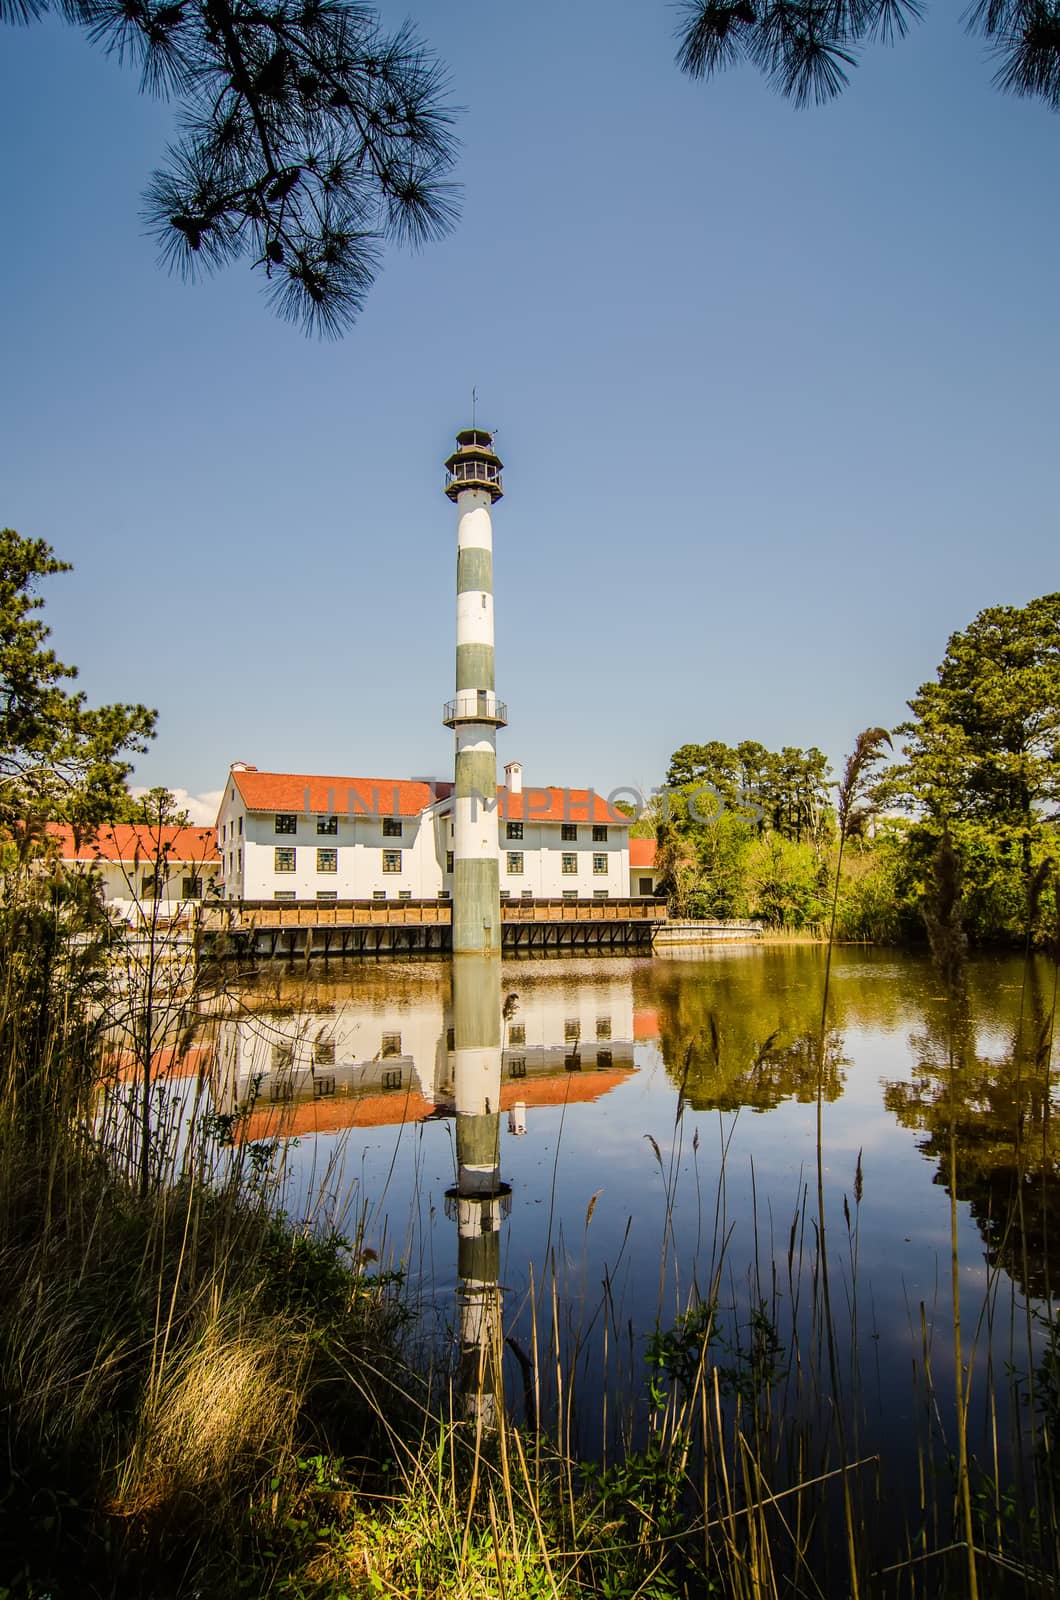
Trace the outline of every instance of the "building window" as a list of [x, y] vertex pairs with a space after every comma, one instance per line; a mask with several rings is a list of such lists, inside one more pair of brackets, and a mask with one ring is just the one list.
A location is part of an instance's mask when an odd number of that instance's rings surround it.
[[613, 1064], [613, 1054], [611, 1049], [598, 1049], [596, 1059], [596, 1065], [598, 1070], [610, 1070]]
[[270, 1059], [271, 1070], [275, 1073], [282, 1073], [290, 1070], [293, 1064], [293, 1046], [287, 1042], [275, 1043], [271, 1046]]
[[578, 894], [577, 890], [564, 890], [562, 893], [562, 897], [564, 901], [577, 901], [578, 897]]
[[582, 1063], [579, 1052], [576, 1050], [565, 1055], [564, 1065], [566, 1071], [581, 1071]]
[[608, 891], [605, 889], [600, 889], [593, 891], [593, 898], [599, 900], [606, 900], [608, 897]]
[[316, 820], [316, 831], [318, 835], [336, 836], [338, 831], [338, 819], [336, 815], [330, 816], [318, 816]]
[[391, 837], [398, 838], [402, 837], [403, 825], [400, 819], [387, 817], [383, 819], [382, 826], [382, 832], [384, 837]]
[[274, 852], [274, 873], [293, 873], [296, 869], [296, 850], [292, 847], [275, 847]]
[[288, 1103], [294, 1099], [294, 1087], [292, 1078], [288, 1076], [282, 1076], [272, 1081], [270, 1088], [270, 1102], [275, 1103]]
[[524, 1056], [520, 1056], [510, 1058], [508, 1064], [508, 1070], [510, 1078], [524, 1078], [526, 1075], [526, 1060]]
[[384, 850], [382, 867], [383, 873], [400, 873], [402, 869], [402, 852], [398, 850]]
[[336, 1079], [334, 1075], [320, 1076], [314, 1078], [314, 1096], [318, 1099], [334, 1096], [336, 1091]]
[[317, 891], [315, 897], [318, 902], [336, 902], [338, 897], [337, 891]]
[[576, 875], [578, 868], [578, 860], [576, 852], [564, 852], [562, 855], [562, 873], [566, 875]]
[[313, 1051], [313, 1059], [314, 1065], [335, 1065], [335, 1040], [329, 1040], [318, 1040], [314, 1042]]
[[531, 900], [533, 897], [533, 891], [530, 889], [525, 889], [521, 891], [521, 898], [525, 900]]
[[388, 1069], [384, 1071], [382, 1081], [382, 1087], [384, 1091], [399, 1090], [402, 1086], [403, 1073], [399, 1067], [395, 1069]]
[[564, 823], [561, 827], [561, 839], [565, 842], [576, 842], [578, 836], [576, 824]]
[[606, 825], [594, 825], [592, 831], [592, 841], [595, 843], [602, 843], [607, 842], [608, 836], [608, 829]]
[[399, 900], [411, 900], [412, 896], [411, 890], [400, 890], [398, 896]]
[[243, 817], [241, 814], [238, 819], [238, 832], [241, 837], [243, 833]]
[[158, 876], [152, 872], [143, 875], [141, 897], [146, 900], [160, 898], [160, 890]]
[[290, 813], [276, 813], [275, 818], [275, 834], [292, 835], [297, 833], [297, 815]]
[[564, 1037], [565, 1041], [577, 1041], [580, 1037], [580, 1024], [578, 1019], [566, 1019], [564, 1025]]
[[596, 1036], [597, 1040], [610, 1040], [612, 1035], [611, 1025], [611, 1021], [610, 1017], [598, 1017], [596, 1021]]
[[378, 901], [385, 901], [387, 897], [386, 891], [382, 890], [374, 890], [372, 896], [373, 900]]
[[606, 875], [608, 871], [608, 855], [605, 853], [593, 853], [593, 872], [597, 875]]
[[650, 877], [639, 877], [639, 895], [643, 897], [649, 897], [653, 895], [654, 890], [653, 879]]
[[455, 1028], [451, 1026], [447, 1028], [446, 1039], [446, 1050], [452, 1052], [455, 1048]]
[[506, 900], [510, 899], [511, 891], [507, 889], [500, 889], [500, 896], [501, 900]]
[[513, 1023], [509, 1025], [509, 1044], [513, 1046], [525, 1046], [525, 1024], [517, 1024]]
[[383, 1058], [398, 1056], [402, 1055], [402, 1041], [400, 1033], [383, 1033], [380, 1053]]
[[182, 898], [186, 900], [198, 900], [203, 898], [203, 879], [199, 876], [191, 876], [182, 878]]
[[454, 869], [454, 853], [451, 849], [446, 852], [446, 872], [451, 874]]
[[507, 873], [510, 875], [522, 875], [524, 868], [524, 857], [523, 852], [511, 851], [507, 853]]
[[508, 822], [506, 826], [506, 837], [510, 840], [522, 840], [524, 836], [522, 822]]
[[296, 901], [296, 891], [274, 891], [273, 897], [274, 901]]
[[450, 900], [450, 891], [447, 889], [441, 889], [438, 894], [438, 900]]
[[316, 869], [318, 873], [337, 873], [337, 849], [329, 848], [318, 848], [316, 852]]

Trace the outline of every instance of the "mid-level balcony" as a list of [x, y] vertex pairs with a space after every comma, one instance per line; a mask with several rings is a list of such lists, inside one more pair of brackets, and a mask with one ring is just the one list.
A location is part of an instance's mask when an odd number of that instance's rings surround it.
[[454, 698], [445, 704], [443, 719], [444, 724], [451, 728], [468, 723], [481, 723], [499, 727], [507, 726], [507, 708], [505, 703], [498, 700], [494, 692], [485, 690], [465, 690], [458, 692]]

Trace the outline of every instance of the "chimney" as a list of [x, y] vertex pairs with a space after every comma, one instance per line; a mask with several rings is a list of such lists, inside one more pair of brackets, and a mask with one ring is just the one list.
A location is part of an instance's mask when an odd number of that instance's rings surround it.
[[522, 764], [516, 760], [506, 764], [504, 769], [507, 789], [510, 794], [520, 794], [522, 789]]

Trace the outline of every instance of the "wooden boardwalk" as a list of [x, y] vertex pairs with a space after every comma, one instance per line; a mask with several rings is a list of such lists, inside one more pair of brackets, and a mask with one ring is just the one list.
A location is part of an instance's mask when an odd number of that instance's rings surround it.
[[[216, 958], [277, 958], [449, 953], [451, 946], [451, 902], [432, 899], [382, 902], [368, 900], [322, 903], [234, 901], [203, 907], [200, 926], [204, 955]], [[578, 900], [542, 899], [501, 902], [503, 953], [534, 955], [583, 952], [625, 954], [636, 950], [650, 952], [656, 928], [666, 917], [665, 901], [649, 899]]]

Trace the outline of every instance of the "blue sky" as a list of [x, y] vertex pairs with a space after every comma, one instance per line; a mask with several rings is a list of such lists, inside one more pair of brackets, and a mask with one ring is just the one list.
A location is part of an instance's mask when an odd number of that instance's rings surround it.
[[836, 762], [862, 726], [898, 721], [907, 697], [936, 667], [948, 636], [988, 603], [1020, 604], [1058, 586], [1056, 523], [1060, 121], [1042, 106], [999, 95], [981, 46], [939, 9], [898, 49], [869, 49], [847, 95], [826, 108], [796, 112], [747, 68], [695, 85], [673, 67], [674, 8], [651, 0], [522, 6], [426, 0], [410, 14], [447, 63], [460, 116], [463, 216], [453, 237], [416, 255], [391, 253], [359, 323], [341, 343], [315, 343], [271, 316], [248, 266], [191, 286], [160, 271], [139, 219], [140, 193], [171, 132], [170, 108], [138, 97], [135, 79], [59, 23], [0, 33], [0, 147], [4, 170], [0, 518], [76, 564], [45, 591], [55, 644], [93, 699], [139, 699], [160, 709], [159, 736], [138, 777], [200, 792], [218, 789], [233, 758], [272, 768], [401, 775], [449, 771], [452, 740], [438, 719], [453, 676], [454, 513], [442, 494], [441, 464], [478, 388], [480, 419], [496, 426], [508, 490], [495, 515], [498, 685], [512, 714], [500, 755], [523, 760], [527, 783], [659, 783], [675, 745], [710, 738], [821, 745]]

